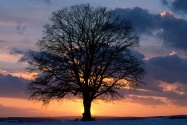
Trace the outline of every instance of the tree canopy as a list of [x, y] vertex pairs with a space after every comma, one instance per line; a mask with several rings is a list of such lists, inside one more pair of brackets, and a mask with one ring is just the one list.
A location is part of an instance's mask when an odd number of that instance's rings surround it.
[[108, 10], [104, 7], [93, 7], [88, 4], [78, 5], [67, 7], [52, 13], [52, 17], [50, 19], [50, 23], [44, 26], [44, 33], [42, 38], [37, 42], [37, 46], [41, 49], [38, 53], [31, 53], [32, 58], [28, 61], [29, 65], [27, 70], [38, 73], [36, 77], [28, 86], [27, 91], [29, 94], [31, 99], [41, 101], [45, 104], [49, 103], [52, 100], [60, 100], [67, 96], [76, 96], [83, 99], [84, 112], [83, 115], [83, 120], [90, 120], [92, 119], [90, 110], [92, 101], [98, 99], [107, 100], [119, 99], [124, 97], [125, 87], [135, 88], [141, 85], [144, 73], [144, 70], [142, 66], [142, 62], [131, 53], [131, 48], [138, 46], [139, 40], [137, 35], [133, 33], [133, 29], [129, 20], [122, 20], [117, 17], [113, 11]]

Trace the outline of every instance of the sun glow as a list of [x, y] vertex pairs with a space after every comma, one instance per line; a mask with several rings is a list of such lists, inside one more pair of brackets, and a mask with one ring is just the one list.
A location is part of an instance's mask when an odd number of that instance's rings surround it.
[[[91, 107], [91, 111], [90, 111], [92, 115], [97, 115], [97, 113], [95, 109], [93, 108], [95, 107]], [[84, 107], [83, 106], [78, 110], [79, 114], [83, 114], [84, 112]]]
[[[15, 116], [22, 116], [24, 115], [25, 117], [30, 116], [82, 116], [82, 114], [84, 110], [83, 106], [82, 101], [81, 99], [77, 99], [74, 101], [69, 101], [55, 102], [57, 101], [52, 102], [46, 107], [42, 107], [42, 103], [34, 103], [31, 101], [26, 100], [22, 99], [2, 98], [0, 98], [0, 103], [1, 101], [0, 108], [4, 106], [4, 111], [8, 112], [4, 115], [1, 115], [1, 112], [0, 114], [1, 118], [2, 116], [5, 117], [14, 115]], [[130, 102], [127, 100], [116, 101], [107, 103], [103, 101], [98, 100], [98, 101], [92, 103], [91, 112], [91, 113], [93, 117], [98, 116], [147, 116], [166, 115], [170, 115], [179, 114], [180, 112], [187, 113], [187, 108], [185, 107], [177, 107], [166, 102], [169, 105], [154, 105], [156, 106], [143, 105], [135, 103]], [[10, 107], [11, 111], [7, 109]]]
[[178, 54], [174, 51], [173, 51], [168, 55], [172, 56]]

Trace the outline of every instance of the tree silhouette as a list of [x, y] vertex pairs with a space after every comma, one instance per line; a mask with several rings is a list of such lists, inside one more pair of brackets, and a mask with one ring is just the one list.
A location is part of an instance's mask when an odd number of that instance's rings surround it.
[[29, 94], [31, 99], [41, 101], [45, 104], [47, 104], [52, 100], [59, 100], [65, 97], [74, 95], [83, 100], [84, 111], [82, 120], [92, 120], [90, 109], [91, 109], [91, 104], [93, 100], [100, 99], [109, 101], [115, 99], [119, 99], [124, 97], [125, 87], [129, 87], [134, 89], [142, 83], [142, 78], [145, 70], [141, 67], [142, 62], [135, 57], [130, 50], [131, 47], [137, 46], [139, 41], [137, 36], [132, 33], [131, 22], [124, 20], [119, 20], [113, 11], [109, 11], [103, 7], [92, 7], [88, 4], [84, 5], [78, 5], [65, 8], [53, 13], [50, 19], [50, 23], [44, 26], [44, 34], [41, 40], [37, 42], [41, 52], [31, 54], [32, 59], [28, 61], [29, 64], [28, 69], [32, 72], [38, 72], [36, 77], [28, 86], [27, 91]]

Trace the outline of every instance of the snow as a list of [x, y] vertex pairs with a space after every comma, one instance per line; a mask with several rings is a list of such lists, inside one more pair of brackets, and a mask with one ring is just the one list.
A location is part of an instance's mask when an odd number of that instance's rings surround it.
[[46, 122], [30, 123], [16, 123], [4, 122], [0, 122], [0, 125], [187, 125], [187, 119], [146, 119], [144, 120], [116, 120], [100, 121], [93, 121], [89, 122], [91, 121], [86, 122], [80, 121], [72, 122], [74, 121], [70, 122]]

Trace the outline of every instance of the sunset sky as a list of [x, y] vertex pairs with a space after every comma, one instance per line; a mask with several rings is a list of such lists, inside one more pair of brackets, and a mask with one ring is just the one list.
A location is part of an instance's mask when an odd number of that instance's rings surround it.
[[52, 102], [46, 107], [42, 106], [42, 102], [35, 102], [28, 100], [28, 95], [25, 94], [25, 89], [32, 75], [25, 70], [28, 64], [20, 62], [20, 58], [24, 56], [28, 50], [39, 50], [35, 44], [42, 36], [43, 26], [48, 22], [52, 12], [68, 6], [85, 3], [90, 3], [91, 6], [102, 6], [114, 10], [119, 14], [121, 18], [126, 18], [132, 21], [133, 27], [135, 31], [140, 37], [140, 45], [138, 48], [134, 48], [140, 56], [145, 62], [146, 75], [144, 80], [146, 84], [136, 93], [132, 91], [127, 93], [124, 99], [106, 103], [99, 100], [94, 102], [92, 106], [92, 112], [93, 116], [147, 116], [170, 115], [176, 115], [187, 114], [187, 0], [0, 0], [0, 117], [15, 116], [81, 116], [83, 109], [81, 100], [77, 99], [66, 99], [59, 102]]

